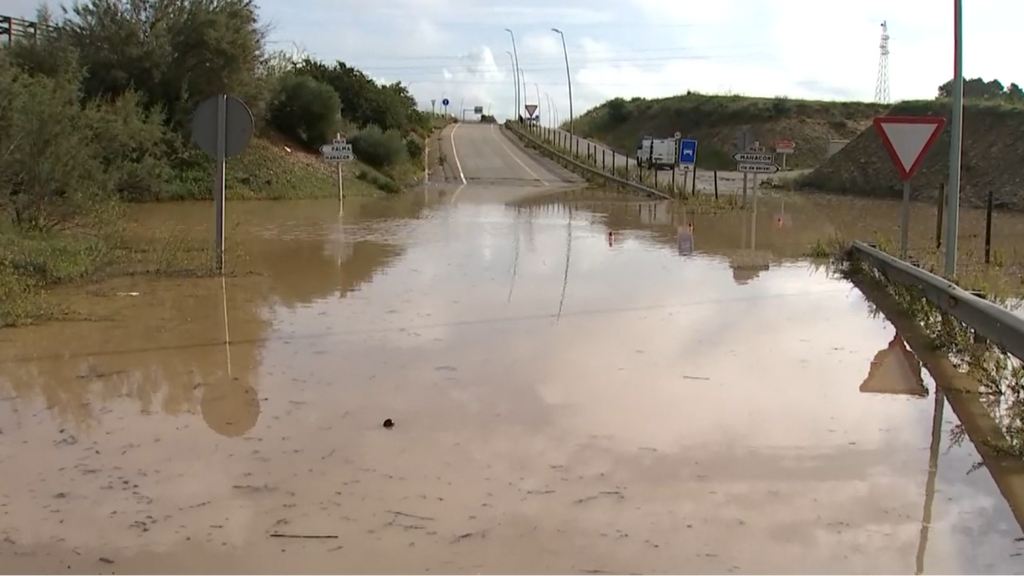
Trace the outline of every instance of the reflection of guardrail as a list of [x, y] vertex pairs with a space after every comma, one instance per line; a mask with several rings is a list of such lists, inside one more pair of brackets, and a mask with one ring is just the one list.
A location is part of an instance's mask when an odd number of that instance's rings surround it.
[[512, 123], [507, 123], [505, 126], [509, 131], [531, 144], [543, 153], [564, 164], [588, 175], [601, 178], [611, 184], [629, 189], [640, 194], [663, 199], [674, 199], [669, 195], [638, 183], [614, 176], [594, 167], [588, 165], [559, 152], [527, 132], [519, 129]]
[[968, 292], [947, 280], [901, 260], [873, 247], [858, 241], [852, 244], [851, 255], [875, 269], [885, 279], [920, 289], [929, 302], [966, 325], [995, 345], [999, 346], [1018, 359], [1024, 359], [1024, 319], [1004, 308]]

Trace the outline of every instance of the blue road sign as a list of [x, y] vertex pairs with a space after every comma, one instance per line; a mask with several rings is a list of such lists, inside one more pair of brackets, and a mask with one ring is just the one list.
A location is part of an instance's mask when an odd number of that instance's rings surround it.
[[449, 99], [445, 98], [442, 101], [442, 105], [445, 107], [449, 106], [450, 102]]
[[697, 140], [681, 139], [679, 146], [679, 164], [684, 165], [691, 166], [695, 165], [697, 150]]

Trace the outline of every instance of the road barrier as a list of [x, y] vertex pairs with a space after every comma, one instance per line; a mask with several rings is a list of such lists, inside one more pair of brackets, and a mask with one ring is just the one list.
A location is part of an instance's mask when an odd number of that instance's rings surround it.
[[870, 245], [855, 240], [851, 246], [849, 255], [876, 270], [884, 279], [919, 289], [928, 301], [943, 312], [957, 319], [994, 345], [998, 346], [1018, 359], [1024, 360], [1024, 319], [1005, 308], [964, 290], [952, 282], [890, 255]]
[[613, 185], [631, 190], [639, 194], [662, 199], [673, 200], [672, 196], [639, 183], [624, 179], [607, 173], [598, 168], [586, 164], [568, 156], [556, 150], [547, 144], [539, 140], [528, 132], [523, 130], [511, 123], [506, 123], [504, 127], [516, 136], [530, 144], [544, 154], [583, 174], [600, 178]]

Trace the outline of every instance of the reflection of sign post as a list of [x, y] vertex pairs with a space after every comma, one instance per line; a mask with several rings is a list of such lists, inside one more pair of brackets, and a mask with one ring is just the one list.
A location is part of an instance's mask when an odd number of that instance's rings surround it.
[[906, 346], [901, 336], [897, 332], [886, 347], [878, 352], [872, 359], [868, 375], [860, 386], [859, 391], [865, 393], [890, 394], [906, 395], [923, 398], [928, 396], [928, 391], [923, 382], [921, 362]]
[[938, 137], [945, 124], [945, 119], [940, 117], [914, 116], [900, 117], [896, 116], [876, 117], [873, 123], [892, 159], [903, 182], [903, 201], [901, 223], [901, 255], [905, 256], [908, 248], [911, 186], [910, 180], [919, 167], [928, 150]]
[[[320, 151], [325, 161], [336, 163], [337, 169], [338, 194], [339, 204], [343, 207], [343, 170], [342, 166], [344, 162], [352, 161], [355, 157], [353, 153], [351, 144], [348, 144], [345, 136], [339, 133], [331, 144], [325, 144], [320, 147]], [[339, 213], [344, 208], [339, 207]]]
[[226, 94], [220, 94], [203, 101], [195, 110], [191, 125], [193, 142], [201, 149], [215, 160], [213, 187], [213, 196], [215, 204], [215, 251], [216, 267], [219, 272], [223, 272], [224, 262], [224, 236], [226, 159], [238, 155], [246, 148], [254, 133], [254, 121], [252, 113], [241, 100]]

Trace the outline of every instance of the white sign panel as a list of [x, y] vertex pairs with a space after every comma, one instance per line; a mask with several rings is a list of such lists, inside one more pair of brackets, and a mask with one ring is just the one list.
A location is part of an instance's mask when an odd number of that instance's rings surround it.
[[774, 162], [774, 154], [765, 153], [738, 152], [733, 155], [734, 160], [741, 163], [747, 163], [770, 164]]
[[320, 147], [320, 151], [325, 161], [352, 161], [355, 157], [351, 145], [347, 143], [344, 139], [339, 139], [330, 144], [325, 144]]
[[737, 171], [743, 173], [774, 173], [778, 171], [779, 167], [773, 164], [763, 164], [741, 163], [737, 165]]

